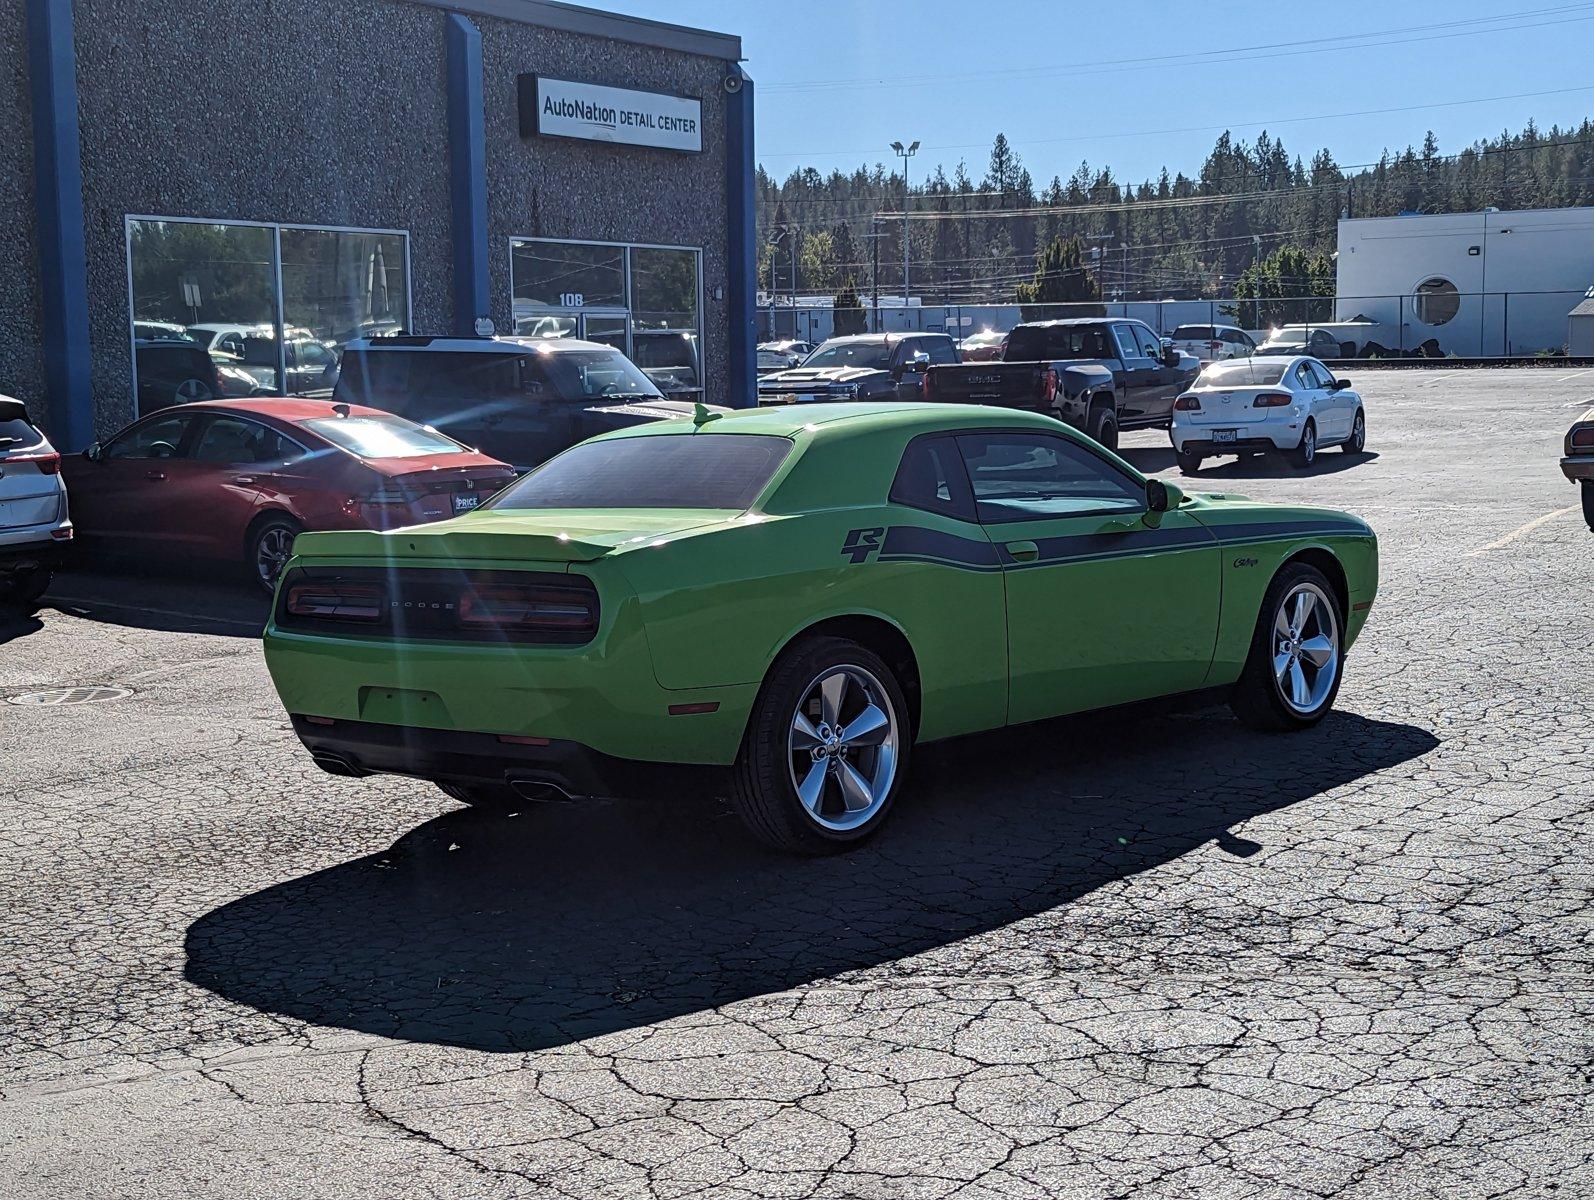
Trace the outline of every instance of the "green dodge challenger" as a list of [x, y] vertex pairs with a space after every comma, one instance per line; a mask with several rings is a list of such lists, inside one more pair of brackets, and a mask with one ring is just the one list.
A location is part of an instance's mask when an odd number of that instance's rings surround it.
[[715, 413], [621, 431], [581, 443], [514, 483], [473, 514], [412, 530], [304, 533], [281, 580], [264, 644], [269, 669], [298, 735], [322, 768], [349, 777], [387, 771], [430, 779], [460, 801], [490, 804], [550, 791], [579, 796], [620, 793], [645, 763], [732, 766], [735, 803], [753, 833], [779, 848], [815, 853], [861, 841], [885, 821], [918, 743], [1167, 695], [1213, 691], [1257, 729], [1301, 729], [1325, 716], [1377, 588], [1377, 540], [1365, 522], [1330, 510], [1261, 504], [1221, 495], [1186, 496], [1046, 415], [983, 407], [888, 402]]

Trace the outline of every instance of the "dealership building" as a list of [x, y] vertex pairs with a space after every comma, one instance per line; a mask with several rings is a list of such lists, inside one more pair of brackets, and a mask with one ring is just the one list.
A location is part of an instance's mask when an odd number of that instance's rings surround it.
[[752, 403], [754, 387], [753, 91], [736, 37], [540, 0], [377, 0], [179, 3], [162, 0], [0, 0], [7, 26], [27, 34], [11, 40], [0, 117], [14, 134], [0, 145], [0, 201], [12, 219], [0, 226], [0, 392], [21, 397], [63, 448], [75, 449], [164, 403], [255, 388], [326, 394], [344, 341], [390, 332], [580, 336], [618, 346], [673, 389], [720, 403]]

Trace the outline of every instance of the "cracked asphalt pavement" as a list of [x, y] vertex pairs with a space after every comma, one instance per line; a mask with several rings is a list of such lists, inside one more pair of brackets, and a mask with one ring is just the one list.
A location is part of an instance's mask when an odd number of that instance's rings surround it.
[[[131, 688], [130, 697], [69, 707], [0, 706], [0, 1196], [41, 1197], [861, 1197], [891, 1200], [1051, 1197], [1566, 1197], [1594, 1195], [1594, 959], [1591, 949], [1594, 542], [1555, 463], [1563, 430], [1594, 393], [1594, 370], [1356, 371], [1370, 415], [1367, 455], [1326, 454], [1310, 474], [1258, 462], [1204, 470], [1194, 487], [1341, 506], [1369, 518], [1382, 539], [1383, 587], [1332, 717], [1305, 735], [1248, 733], [1223, 710], [1078, 718], [925, 751], [889, 828], [866, 849], [826, 861], [785, 860], [752, 844], [710, 786], [672, 786], [630, 802], [529, 806], [512, 817], [463, 809], [427, 784], [324, 776], [300, 750], [271, 691], [256, 639], [265, 604], [226, 581], [109, 573], [65, 575], [38, 619], [0, 629], [0, 697], [79, 683]], [[1126, 452], [1147, 470], [1172, 471], [1165, 434], [1129, 436]]]

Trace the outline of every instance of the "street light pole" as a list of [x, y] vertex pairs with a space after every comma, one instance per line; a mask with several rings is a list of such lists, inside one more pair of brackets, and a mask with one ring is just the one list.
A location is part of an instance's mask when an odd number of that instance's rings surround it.
[[[908, 304], [909, 289], [909, 226], [908, 211], [910, 197], [908, 175], [909, 159], [917, 153], [921, 143], [916, 140], [905, 148], [900, 141], [891, 142], [891, 147], [903, 161], [903, 228], [902, 232], [903, 250], [903, 304], [905, 311]], [[904, 326], [906, 326], [906, 311], [904, 312]]]

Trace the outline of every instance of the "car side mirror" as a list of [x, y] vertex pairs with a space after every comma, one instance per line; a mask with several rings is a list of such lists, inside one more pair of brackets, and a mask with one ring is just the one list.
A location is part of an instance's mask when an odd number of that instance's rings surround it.
[[1186, 496], [1177, 485], [1155, 478], [1147, 480], [1146, 486], [1148, 509], [1154, 513], [1161, 513], [1177, 509]]
[[103, 454], [103, 449], [101, 443], [96, 441], [86, 448], [82, 453], [83, 457], [88, 461], [93, 462], [97, 462], [101, 461]]
[[1164, 346], [1162, 353], [1162, 362], [1165, 366], [1176, 367], [1180, 364], [1181, 356], [1179, 351], [1171, 346]]
[[1331, 390], [1336, 391], [1346, 390], [1351, 387], [1351, 382], [1347, 379], [1335, 379], [1331, 386]]

